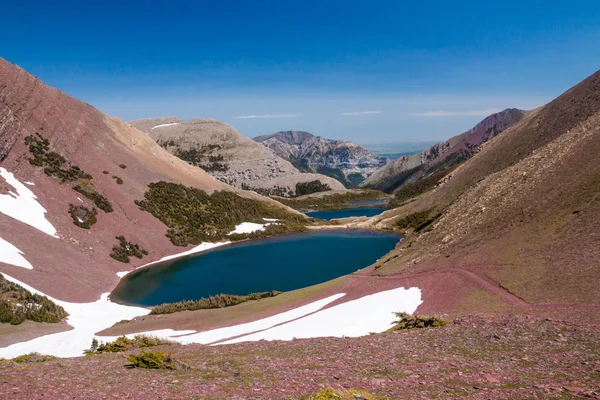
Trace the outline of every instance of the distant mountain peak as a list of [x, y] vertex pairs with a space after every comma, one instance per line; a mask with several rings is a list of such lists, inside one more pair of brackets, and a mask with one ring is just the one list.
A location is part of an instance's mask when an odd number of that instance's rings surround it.
[[269, 148], [281, 157], [290, 161], [299, 169], [306, 172], [316, 172], [331, 176], [343, 183], [348, 188], [354, 187], [378, 168], [386, 164], [389, 160], [385, 157], [378, 156], [351, 141], [329, 139], [314, 135], [305, 131], [290, 131], [277, 132], [272, 134], [255, 137], [253, 140]]

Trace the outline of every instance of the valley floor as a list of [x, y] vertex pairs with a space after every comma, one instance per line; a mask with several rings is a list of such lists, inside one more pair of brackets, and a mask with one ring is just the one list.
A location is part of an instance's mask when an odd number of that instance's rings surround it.
[[41, 397], [57, 399], [68, 398], [102, 399], [107, 398], [204, 399], [300, 399], [325, 387], [364, 389], [383, 398], [452, 398], [457, 397], [478, 399], [501, 398], [600, 398], [600, 326], [529, 316], [479, 315], [462, 317], [446, 327], [379, 334], [357, 338], [325, 338], [298, 340], [287, 342], [260, 342], [222, 346], [168, 345], [157, 349], [168, 352], [195, 369], [188, 371], [143, 370], [125, 368], [126, 361], [123, 353], [104, 354], [70, 359], [62, 359], [26, 365], [8, 361], [0, 363], [0, 397], [20, 399]]

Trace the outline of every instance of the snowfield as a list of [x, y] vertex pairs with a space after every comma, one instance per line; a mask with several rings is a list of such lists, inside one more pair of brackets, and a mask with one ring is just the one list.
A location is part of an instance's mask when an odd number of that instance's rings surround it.
[[354, 337], [383, 332], [392, 327], [395, 319], [395, 312], [405, 312], [412, 314], [422, 302], [420, 289], [414, 287], [406, 290], [402, 287], [365, 296], [361, 298], [343, 303], [291, 322], [260, 332], [227, 341], [221, 344], [225, 344], [263, 340], [291, 340], [295, 338], [334, 337]]
[[15, 189], [17, 193], [10, 192], [7, 194], [0, 194], [0, 212], [31, 226], [51, 236], [59, 238], [56, 234], [56, 230], [51, 223], [47, 220], [45, 215], [46, 211], [38, 201], [32, 191], [14, 177], [14, 175], [1, 166], [0, 168], [0, 174], [6, 181], [11, 186]]
[[[124, 319], [129, 319], [148, 314], [149, 310], [144, 308], [120, 305], [111, 302], [108, 298], [108, 293], [104, 293], [98, 301], [90, 303], [72, 303], [62, 301], [46, 296], [57, 304], [63, 307], [70, 314], [65, 321], [74, 328], [68, 331], [43, 336], [27, 341], [11, 345], [0, 349], [0, 357], [11, 358], [24, 354], [34, 352], [61, 357], [72, 357], [81, 356], [84, 350], [89, 348], [94, 335], [97, 331], [105, 329]], [[6, 279], [22, 286], [33, 293], [45, 295], [31, 287], [3, 273]]]
[[0, 262], [2, 262], [16, 266], [21, 267], [28, 269], [33, 269], [33, 267], [27, 260], [19, 249], [7, 241], [0, 237]]
[[176, 123], [172, 123], [160, 124], [152, 127], [151, 130], [153, 130], [157, 128], [169, 126], [177, 125], [181, 124], [178, 122]]
[[234, 230], [229, 233], [228, 235], [237, 234], [245, 234], [263, 230], [266, 228], [264, 227], [270, 224], [261, 224], [248, 222], [244, 222], [242, 223], [237, 225]]

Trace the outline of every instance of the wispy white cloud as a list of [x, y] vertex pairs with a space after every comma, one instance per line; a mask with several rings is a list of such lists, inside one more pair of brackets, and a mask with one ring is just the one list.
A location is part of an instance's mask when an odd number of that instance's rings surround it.
[[438, 110], [422, 112], [413, 113], [409, 114], [413, 116], [424, 117], [464, 117], [462, 116], [471, 117], [469, 116], [485, 117], [498, 112], [502, 109], [490, 108], [491, 109], [470, 110], [458, 111], [454, 111]]
[[238, 116], [232, 118], [234, 119], [264, 119], [285, 118], [292, 118], [301, 117], [304, 115], [300, 113], [295, 113], [297, 114], [272, 114], [254, 115], [250, 115]]
[[347, 112], [341, 113], [341, 115], [346, 116], [355, 116], [368, 115], [372, 115], [381, 114], [381, 111], [361, 111], [357, 112]]

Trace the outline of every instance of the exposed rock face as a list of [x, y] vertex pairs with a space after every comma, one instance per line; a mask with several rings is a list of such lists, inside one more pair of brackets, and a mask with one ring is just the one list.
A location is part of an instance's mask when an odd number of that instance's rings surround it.
[[[133, 201], [142, 199], [150, 183], [160, 181], [176, 182], [212, 193], [216, 190], [236, 191], [239, 195], [279, 204], [255, 193], [237, 190], [173, 156], [159, 146], [147, 135], [119, 119], [105, 115], [93, 107], [48, 86], [19, 67], [0, 58], [0, 145], [1, 159], [0, 194], [3, 206], [0, 212], [0, 237], [18, 249], [34, 269], [28, 269], [0, 261], [0, 271], [61, 300], [81, 302], [97, 301], [100, 294], [110, 291], [119, 280], [117, 273], [184, 250], [173, 245], [166, 236], [167, 226], [147, 212], [141, 210]], [[34, 157], [26, 140], [31, 136], [47, 142], [46, 156], [60, 165], [62, 157], [67, 180], [75, 177], [73, 181], [61, 182], [48, 166], [34, 165], [29, 161]], [[109, 257], [112, 247], [118, 244], [116, 236], [123, 236], [150, 252], [141, 260], [132, 257], [130, 264], [124, 264]], [[97, 210], [97, 222], [87, 229], [76, 226], [70, 213], [70, 205]], [[112, 212], [104, 210], [83, 194], [73, 189], [77, 184], [85, 191], [91, 187], [110, 202]], [[54, 228], [46, 232], [26, 222], [35, 219], [34, 212]], [[19, 209], [6, 207], [29, 193], [29, 204], [21, 203], [24, 217], [18, 220]], [[19, 184], [5, 178], [12, 173]]]
[[328, 139], [301, 131], [286, 131], [257, 137], [253, 140], [269, 148], [281, 157], [292, 162], [299, 170], [307, 172], [316, 172], [328, 175], [337, 179], [347, 187], [355, 187], [373, 172], [388, 163], [389, 158], [377, 156], [353, 142], [349, 141]]
[[526, 115], [526, 111], [512, 108], [490, 115], [470, 130], [459, 135], [453, 137], [446, 141], [435, 145], [420, 153], [404, 156], [394, 160], [372, 174], [362, 183], [361, 187], [378, 189], [391, 192], [406, 183], [415, 181], [432, 173], [442, 171], [460, 163], [472, 157], [478, 150], [481, 145], [491, 139], [519, 121]]
[[288, 161], [283, 159], [267, 148], [251, 140], [244, 137], [231, 126], [225, 123], [206, 118], [183, 121], [174, 117], [155, 118], [132, 121], [132, 125], [145, 132], [159, 144], [173, 154], [203, 169], [219, 180], [239, 188], [258, 190], [262, 193], [283, 196], [295, 195], [296, 184], [317, 181], [327, 185], [333, 190], [343, 189], [343, 185], [334, 179], [320, 174], [302, 173]]

